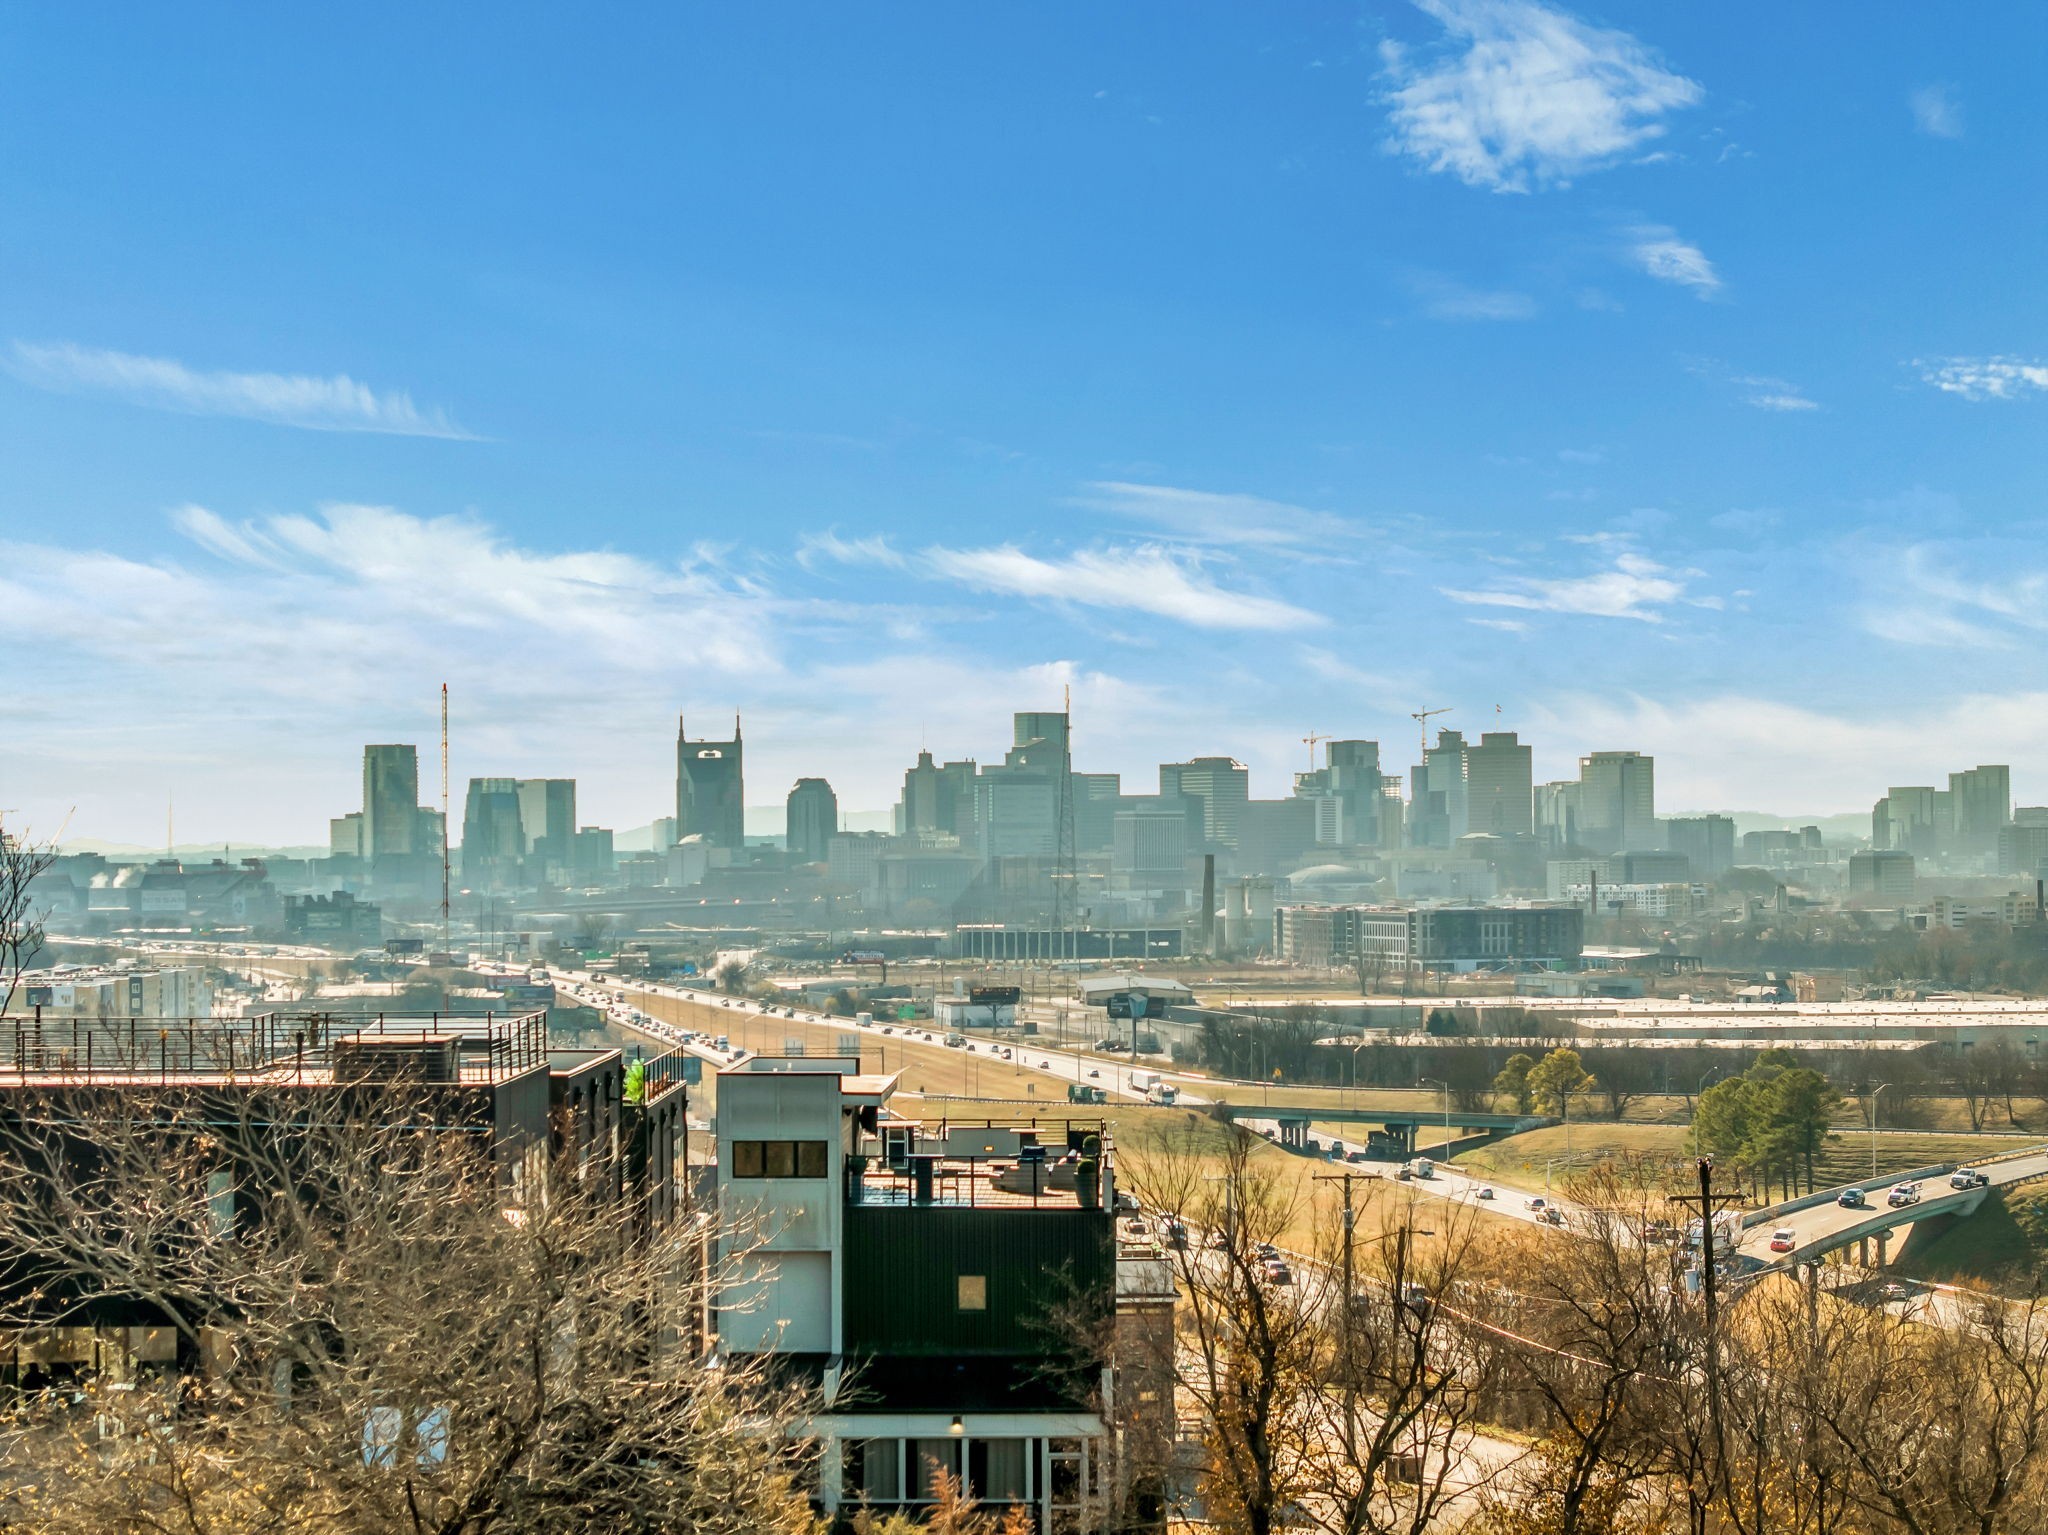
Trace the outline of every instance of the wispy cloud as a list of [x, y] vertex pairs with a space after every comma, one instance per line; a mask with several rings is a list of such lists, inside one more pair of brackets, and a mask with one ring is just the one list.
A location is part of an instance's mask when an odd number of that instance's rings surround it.
[[1084, 485], [1074, 504], [1131, 518], [1162, 528], [1178, 541], [1210, 545], [1289, 546], [1357, 536], [1362, 529], [1343, 517], [1249, 494], [1209, 492], [1163, 485], [1120, 481], [1094, 481]]
[[1630, 230], [1627, 237], [1626, 251], [1629, 261], [1654, 279], [1692, 289], [1701, 298], [1710, 298], [1722, 291], [1722, 281], [1712, 262], [1698, 246], [1686, 240], [1669, 227], [1660, 225], [1639, 225]]
[[1013, 545], [974, 549], [929, 548], [920, 557], [929, 572], [976, 590], [1007, 594], [1035, 601], [1072, 604], [1168, 618], [1199, 628], [1234, 630], [1285, 630], [1324, 623], [1321, 616], [1280, 600], [1224, 589], [1211, 579], [1196, 556], [1157, 545], [1079, 551], [1056, 560], [1033, 555]]
[[375, 433], [463, 440], [476, 440], [437, 408], [420, 409], [404, 390], [379, 392], [342, 374], [330, 377], [195, 370], [175, 360], [84, 347], [68, 342], [42, 343], [14, 341], [6, 369], [27, 384], [54, 391], [107, 394], [136, 405], [196, 415], [236, 417], [313, 430]]
[[1696, 376], [1735, 391], [1741, 403], [1754, 408], [1783, 413], [1800, 413], [1822, 408], [1800, 385], [1780, 377], [1736, 372], [1718, 359], [1703, 357], [1682, 358], [1685, 369]]
[[1664, 116], [1701, 100], [1701, 86], [1666, 69], [1650, 50], [1626, 32], [1601, 28], [1533, 0], [1416, 0], [1447, 32], [1445, 45], [1417, 53], [1390, 42], [1382, 45], [1393, 150], [1475, 186], [1509, 193], [1565, 184], [1573, 177], [1621, 161], [1664, 133]]
[[2048, 390], [2048, 363], [2007, 356], [1974, 357], [1952, 357], [1927, 360], [1915, 359], [1911, 366], [1918, 370], [1924, 383], [1971, 401], [2010, 400]]
[[1934, 83], [1916, 88], [1909, 94], [1908, 104], [1916, 126], [1922, 134], [1947, 139], [1960, 139], [1964, 132], [1962, 109], [1952, 86], [1945, 83]]
[[1499, 588], [1482, 590], [1439, 588], [1442, 594], [1462, 604], [1585, 616], [1628, 619], [1651, 623], [1663, 622], [1663, 609], [1681, 603], [1712, 606], [1715, 600], [1688, 598], [1685, 580], [1698, 572], [1674, 571], [1640, 554], [1625, 551], [1616, 557], [1613, 568], [1583, 576], [1551, 579], [1529, 578]]
[[1862, 718], [1734, 691], [1707, 697], [1633, 696], [1615, 700], [1578, 687], [1550, 702], [1532, 706], [1536, 734], [1575, 741], [1626, 743], [1657, 757], [1659, 805], [1732, 808], [1753, 807], [1817, 814], [1865, 810], [1887, 784], [1936, 782], [1959, 762], [2033, 762], [2048, 757], [2048, 692], [2007, 689], [1968, 694], [1947, 690], [1930, 699], [1900, 698]]
[[1437, 274], [1423, 274], [1414, 279], [1413, 285], [1422, 300], [1425, 313], [1433, 318], [1457, 321], [1512, 321], [1534, 318], [1538, 306], [1529, 295], [1517, 291], [1476, 289]]
[[[1871, 594], [1861, 613], [1865, 629], [1880, 638], [1915, 647], [2009, 650], [2022, 642], [2035, 647], [2035, 636], [2048, 631], [2048, 571], [2024, 569], [2025, 555], [2020, 550], [1977, 551], [1974, 561], [1959, 558], [1957, 549], [1926, 542], [1897, 547], [1873, 545], [1859, 551], [1855, 561]], [[1969, 562], [1983, 567], [1989, 560], [1999, 564], [1996, 576], [1973, 575], [1964, 568]]]
[[806, 569], [816, 569], [822, 563], [861, 564], [901, 569], [908, 563], [906, 556], [892, 546], [886, 536], [876, 535], [852, 539], [841, 538], [836, 532], [829, 531], [821, 534], [806, 534], [801, 538], [796, 555], [798, 563]]

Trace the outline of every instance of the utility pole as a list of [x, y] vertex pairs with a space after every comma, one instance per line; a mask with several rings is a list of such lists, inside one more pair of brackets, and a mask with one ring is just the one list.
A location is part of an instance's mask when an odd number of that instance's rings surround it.
[[1353, 1187], [1354, 1180], [1379, 1179], [1381, 1174], [1347, 1172], [1335, 1175], [1316, 1175], [1314, 1182], [1341, 1182], [1343, 1194], [1342, 1294], [1340, 1298], [1340, 1333], [1344, 1354], [1344, 1426], [1347, 1458], [1354, 1466], [1357, 1461], [1357, 1399], [1356, 1354], [1352, 1346], [1355, 1305], [1355, 1213]]
[[1718, 1315], [1715, 1281], [1715, 1242], [1714, 1219], [1720, 1208], [1742, 1198], [1740, 1190], [1715, 1190], [1712, 1185], [1713, 1159], [1702, 1157], [1696, 1163], [1698, 1193], [1674, 1196], [1674, 1203], [1699, 1207], [1701, 1224], [1701, 1273], [1705, 1358], [1710, 1428], [1715, 1448], [1716, 1474], [1725, 1501], [1732, 1504], [1732, 1491], [1729, 1485], [1722, 1407], [1717, 1327]]

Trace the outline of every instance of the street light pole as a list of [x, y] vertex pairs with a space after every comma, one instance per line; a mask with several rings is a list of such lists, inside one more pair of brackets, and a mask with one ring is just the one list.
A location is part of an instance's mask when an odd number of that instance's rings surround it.
[[[1444, 1097], [1444, 1112], [1445, 1146], [1447, 1150], [1452, 1139], [1451, 1111], [1451, 1091], [1449, 1083], [1442, 1079], [1433, 1079], [1425, 1077], [1418, 1077], [1418, 1085], [1437, 1085], [1443, 1089]], [[1445, 1159], [1448, 1160], [1448, 1149]]]

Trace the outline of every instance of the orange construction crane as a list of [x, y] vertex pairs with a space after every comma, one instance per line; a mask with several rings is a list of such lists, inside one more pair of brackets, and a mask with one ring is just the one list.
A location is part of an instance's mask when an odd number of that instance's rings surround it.
[[1417, 721], [1420, 728], [1421, 749], [1425, 754], [1428, 750], [1427, 739], [1427, 720], [1434, 716], [1455, 711], [1451, 706], [1412, 712], [1410, 717]]

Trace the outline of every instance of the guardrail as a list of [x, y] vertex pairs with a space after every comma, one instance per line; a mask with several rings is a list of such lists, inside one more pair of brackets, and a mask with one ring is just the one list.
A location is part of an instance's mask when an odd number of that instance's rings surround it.
[[1945, 1162], [1913, 1170], [1845, 1184], [1812, 1193], [1746, 1213], [1741, 1217], [1738, 1229], [1747, 1230], [1795, 1212], [1834, 1202], [1843, 1193], [1852, 1188], [1865, 1193], [1901, 1182], [1914, 1181], [1951, 1174], [1964, 1163]]

